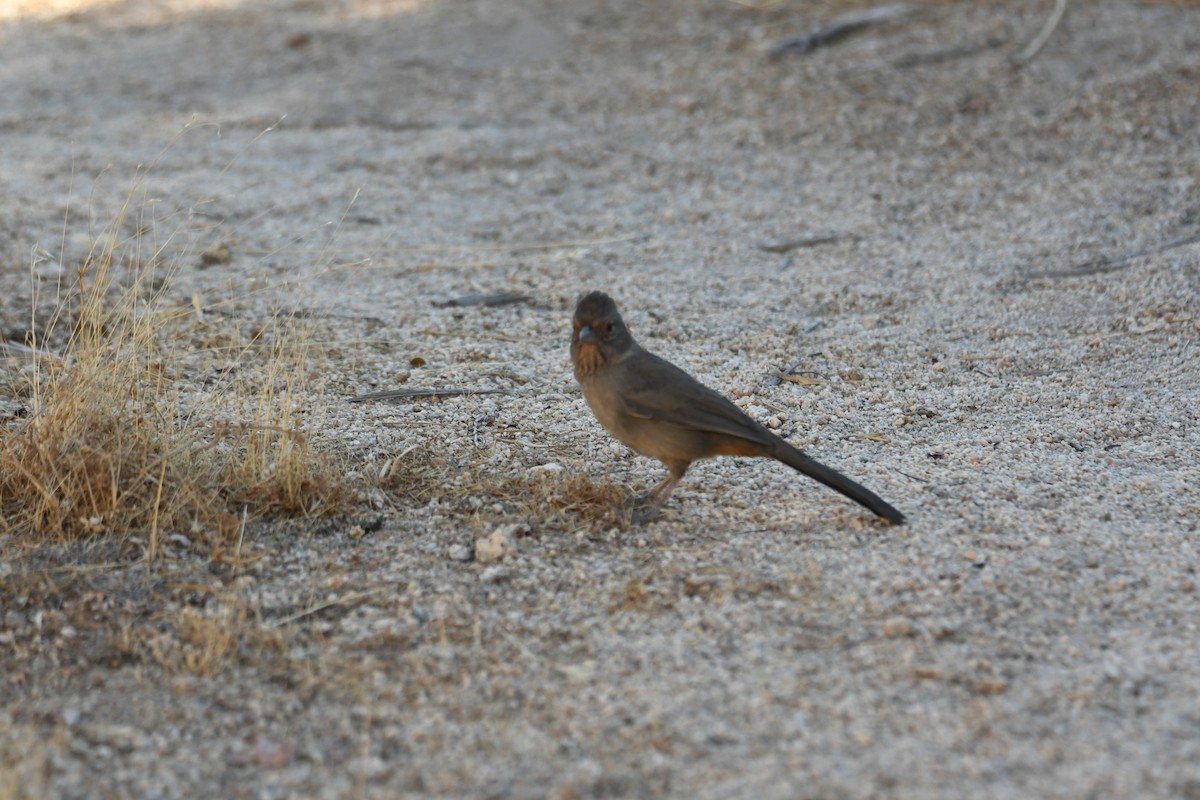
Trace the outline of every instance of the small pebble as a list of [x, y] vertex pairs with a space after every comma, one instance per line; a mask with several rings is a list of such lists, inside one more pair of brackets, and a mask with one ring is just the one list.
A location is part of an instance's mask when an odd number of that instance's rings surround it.
[[482, 570], [479, 575], [479, 579], [481, 583], [489, 584], [498, 583], [508, 579], [510, 574], [507, 568], [497, 565], [492, 565]]
[[520, 524], [508, 524], [496, 528], [488, 535], [476, 542], [475, 549], [475, 557], [481, 563], [492, 563], [514, 555], [517, 551], [516, 539], [519, 534], [528, 532], [527, 526]]
[[475, 556], [474, 548], [468, 545], [460, 544], [450, 545], [448, 551], [448, 555], [451, 560], [462, 562], [471, 562]]

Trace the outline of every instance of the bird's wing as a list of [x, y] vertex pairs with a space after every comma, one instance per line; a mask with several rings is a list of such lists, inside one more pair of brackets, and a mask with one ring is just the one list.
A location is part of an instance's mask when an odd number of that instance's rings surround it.
[[644, 353], [637, 373], [640, 379], [628, 386], [623, 398], [624, 410], [631, 415], [690, 430], [718, 433], [766, 443], [772, 435], [728, 399], [697, 381], [681, 369], [652, 354]]

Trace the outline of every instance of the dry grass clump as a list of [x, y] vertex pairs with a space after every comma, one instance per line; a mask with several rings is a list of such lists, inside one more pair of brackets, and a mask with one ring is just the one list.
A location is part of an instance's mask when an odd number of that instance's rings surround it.
[[528, 516], [538, 520], [539, 525], [551, 527], [578, 527], [595, 528], [616, 526], [625, 527], [631, 521], [625, 488], [606, 480], [597, 482], [585, 473], [545, 473], [532, 475], [526, 474], [488, 483], [483, 487], [490, 495], [503, 503], [516, 506]]
[[[34, 357], [27, 375], [29, 414], [0, 428], [0, 503], [4, 530], [44, 537], [74, 538], [114, 531], [150, 531], [152, 543], [160, 529], [193, 515], [197, 521], [209, 522], [216, 504], [213, 488], [194, 478], [184, 426], [171, 410], [157, 332], [161, 294], [145, 292], [141, 274], [122, 292], [115, 291], [114, 273], [119, 269], [116, 236], [91, 254], [79, 270], [70, 292], [62, 298], [41, 339], [29, 336]], [[70, 313], [75, 314], [66, 339], [56, 353], [48, 348]]]
[[264, 658], [271, 654], [280, 655], [285, 647], [283, 634], [265, 628], [243, 608], [223, 607], [214, 612], [206, 613], [194, 608], [185, 607], [173, 616], [169, 625], [164, 625], [150, 637], [138, 638], [138, 632], [132, 628], [123, 629], [115, 638], [117, 649], [133, 659], [158, 664], [167, 675], [182, 674], [209, 677], [221, 674], [245, 655], [252, 654], [257, 658]]
[[260, 515], [291, 518], [309, 518], [346, 512], [356, 503], [356, 493], [347, 484], [345, 463], [331, 450], [323, 450], [316, 445], [312, 432], [321, 428], [323, 409], [312, 407], [303, 390], [303, 377], [310, 368], [309, 330], [305, 322], [292, 315], [279, 317], [266, 329], [258, 330], [254, 342], [259, 362], [253, 379], [243, 379], [234, 385], [234, 396], [250, 398], [249, 423], [221, 421], [208, 428], [216, 449], [215, 478], [228, 505], [250, 509]]
[[308, 333], [294, 316], [282, 315], [261, 327], [228, 359], [263, 362], [231, 373], [248, 376], [227, 379], [203, 394], [191, 382], [178, 342], [189, 339], [182, 327], [192, 314], [172, 309], [163, 297], [172, 273], [158, 264], [161, 252], [142, 253], [139, 231], [122, 239], [127, 204], [78, 270], [70, 287], [59, 298], [52, 319], [35, 325], [27, 343], [34, 353], [22, 376], [23, 417], [0, 423], [0, 532], [45, 542], [108, 534], [139, 536], [149, 557], [156, 555], [164, 536], [172, 531], [217, 542], [229, 539], [246, 514], [308, 516], [345, 512], [353, 494], [344, 486], [342, 464], [313, 445], [299, 397], [303, 388]]
[[[166, 436], [142, 415], [125, 416], [145, 398], [120, 394], [116, 386], [96, 386], [97, 380], [108, 385], [110, 376], [65, 374], [50, 381], [53, 389], [36, 393], [35, 409], [26, 423], [0, 430], [0, 507], [5, 531], [72, 538], [112, 531], [157, 530], [161, 524], [172, 525], [187, 508], [196, 511], [197, 521], [206, 521], [215, 499], [204, 495], [203, 486], [178, 473], [187, 466], [173, 457], [172, 436]], [[101, 397], [110, 397], [119, 402], [106, 406]]]
[[524, 471], [519, 474], [498, 475], [492, 470], [477, 470], [460, 463], [433, 441], [409, 448], [381, 465], [375, 478], [376, 485], [395, 505], [424, 505], [436, 498], [445, 506], [456, 511], [477, 515], [521, 516], [543, 528], [597, 528], [629, 525], [631, 512], [625, 488], [606, 480], [598, 481], [583, 473]]
[[458, 472], [458, 467], [451, 459], [435, 451], [433, 441], [409, 447], [401, 453], [381, 464], [373, 480], [376, 486], [394, 503], [412, 505], [422, 505], [450, 489], [451, 484]]

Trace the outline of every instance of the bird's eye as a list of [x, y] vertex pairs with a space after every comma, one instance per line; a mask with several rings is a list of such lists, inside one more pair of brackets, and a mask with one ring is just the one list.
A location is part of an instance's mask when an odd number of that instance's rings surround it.
[[610, 334], [613, 330], [613, 323], [610, 321], [606, 321], [603, 325], [603, 330], [605, 334]]

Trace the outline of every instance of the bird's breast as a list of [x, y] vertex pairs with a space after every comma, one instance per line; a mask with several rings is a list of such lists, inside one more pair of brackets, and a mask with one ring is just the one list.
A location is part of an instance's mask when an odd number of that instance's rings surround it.
[[577, 342], [573, 348], [572, 357], [575, 375], [582, 385], [586, 378], [595, 374], [605, 363], [604, 357], [597, 345]]
[[623, 403], [617, 387], [617, 382], [600, 367], [579, 377], [585, 399], [597, 419], [609, 433], [619, 439], [623, 439], [622, 434], [626, 426], [626, 414], [623, 409]]

